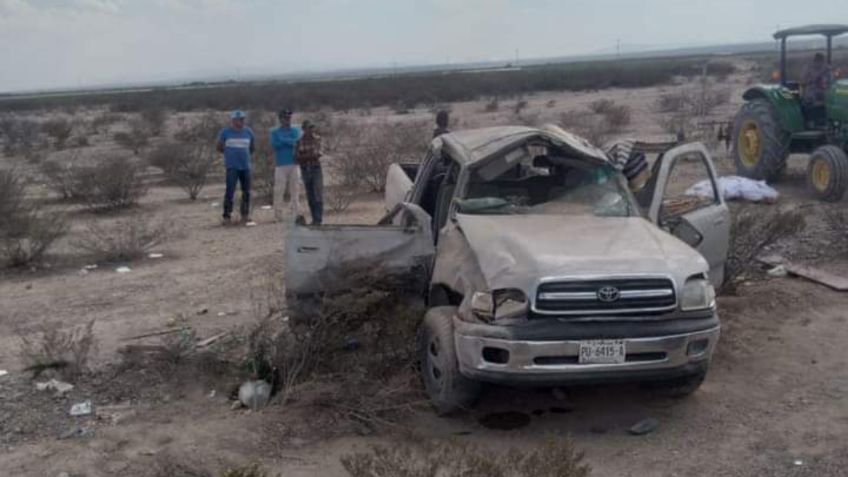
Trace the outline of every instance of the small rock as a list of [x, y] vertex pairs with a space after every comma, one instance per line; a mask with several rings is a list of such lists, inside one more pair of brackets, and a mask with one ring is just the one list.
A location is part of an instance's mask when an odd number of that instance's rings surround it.
[[92, 414], [92, 404], [90, 400], [89, 400], [73, 404], [69, 412], [71, 416], [84, 416]]
[[25, 284], [25, 289], [27, 290], [31, 290], [32, 288], [32, 284], [27, 284], [26, 286]]
[[74, 388], [72, 384], [56, 380], [57, 379], [51, 379], [51, 380], [35, 384], [36, 390], [41, 392], [50, 390], [55, 391], [55, 394], [58, 398], [63, 396]]
[[139, 451], [139, 455], [150, 456], [156, 455], [157, 453], [157, 451], [153, 449], [143, 449]]
[[216, 208], [214, 207], [219, 207], [219, 203], [215, 202], [214, 202], [210, 204], [212, 206], [210, 207]]
[[89, 271], [85, 269], [82, 269], [77, 272], [77, 274], [80, 276], [84, 276], [88, 274], [89, 272]]
[[803, 461], [801, 460], [794, 460], [794, 462], [793, 462], [795, 466], [801, 466], [803, 465]]
[[0, 369], [0, 377], [5, 376], [9, 373], [8, 372], [7, 370]]
[[243, 406], [242, 402], [237, 400], [238, 401], [233, 401], [230, 407], [232, 411], [233, 410], [237, 410], [242, 408]]
[[98, 268], [98, 266], [99, 265], [95, 264], [84, 265], [83, 269], [91, 271], [92, 270], [94, 270]]
[[131, 272], [131, 268], [126, 266], [122, 266], [115, 269], [116, 272], [122, 274], [129, 273]]
[[225, 312], [218, 312], [217, 315], [218, 317], [222, 317], [227, 315], [229, 313]]
[[257, 226], [257, 223], [253, 221], [249, 221], [245, 223], [245, 226], [249, 227], [253, 227]]
[[774, 277], [785, 277], [788, 275], [788, 271], [784, 265], [779, 265], [770, 269], [766, 272], [769, 276]]
[[98, 406], [95, 412], [97, 419], [111, 422], [113, 424], [117, 424], [126, 419], [136, 414], [136, 411], [129, 402], [124, 404]]
[[73, 438], [80, 438], [92, 436], [94, 433], [94, 429], [90, 427], [74, 427], [60, 434], [57, 438], [61, 440]]
[[161, 253], [151, 253], [147, 256], [152, 259], [157, 259], [162, 258], [165, 256]]
[[638, 422], [628, 429], [628, 432], [633, 435], [644, 435], [649, 433], [655, 430], [659, 425], [659, 421], [653, 418], [647, 418]]
[[209, 311], [208, 307], [202, 307], [197, 311], [197, 315], [204, 315], [208, 313]]
[[246, 406], [255, 411], [260, 409], [266, 405], [270, 399], [271, 387], [266, 381], [260, 380], [244, 382], [239, 389], [239, 400]]
[[213, 389], [208, 395], [208, 398], [213, 399], [216, 397], [216, 390]]
[[270, 205], [264, 205], [260, 207], [262, 208], [260, 209], [265, 210], [272, 210], [272, 206]]

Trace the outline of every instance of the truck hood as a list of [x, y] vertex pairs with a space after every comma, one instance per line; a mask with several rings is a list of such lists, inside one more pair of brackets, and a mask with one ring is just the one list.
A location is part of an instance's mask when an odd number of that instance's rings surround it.
[[677, 284], [682, 284], [690, 275], [707, 272], [709, 268], [705, 259], [691, 247], [640, 217], [613, 218], [609, 217], [537, 215], [473, 215], [457, 214], [458, 225], [477, 259], [481, 271], [490, 289], [515, 288], [531, 291], [544, 278], [586, 276], [663, 275], [671, 276]]

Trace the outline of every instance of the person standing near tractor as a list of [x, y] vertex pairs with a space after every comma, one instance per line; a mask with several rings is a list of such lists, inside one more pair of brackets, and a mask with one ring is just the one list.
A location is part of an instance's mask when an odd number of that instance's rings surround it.
[[312, 219], [312, 225], [321, 225], [323, 216], [323, 177], [320, 159], [322, 155], [322, 140], [315, 130], [315, 126], [311, 121], [305, 120], [302, 125], [302, 135], [297, 144], [295, 155], [295, 161], [299, 166], [306, 192], [307, 199]]
[[288, 193], [291, 203], [292, 217], [297, 217], [300, 209], [299, 201], [298, 168], [294, 161], [295, 149], [297, 142], [300, 138], [302, 133], [300, 129], [292, 125], [292, 110], [284, 109], [279, 112], [278, 117], [280, 125], [270, 131], [270, 143], [274, 152], [275, 168], [273, 194], [273, 206], [276, 219], [282, 220], [285, 197]]
[[251, 170], [251, 156], [255, 149], [254, 135], [251, 129], [245, 126], [245, 113], [237, 109], [230, 114], [231, 124], [227, 127], [223, 128], [219, 133], [216, 147], [217, 151], [223, 154], [226, 171], [226, 187], [223, 205], [223, 225], [230, 225], [236, 184], [240, 184], [242, 193], [240, 207], [241, 224], [253, 225], [250, 216]]

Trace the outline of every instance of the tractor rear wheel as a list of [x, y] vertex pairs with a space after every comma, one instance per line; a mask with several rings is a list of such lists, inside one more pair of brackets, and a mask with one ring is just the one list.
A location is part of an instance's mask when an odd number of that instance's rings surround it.
[[817, 199], [828, 202], [835, 202], [841, 200], [848, 186], [848, 156], [839, 146], [827, 145], [816, 149], [810, 157], [807, 169], [807, 179], [808, 187]]
[[778, 180], [785, 171], [786, 160], [789, 154], [790, 135], [781, 128], [779, 121], [770, 103], [765, 98], [757, 98], [744, 104], [735, 118], [733, 129], [732, 154], [737, 173], [745, 177], [772, 182]]

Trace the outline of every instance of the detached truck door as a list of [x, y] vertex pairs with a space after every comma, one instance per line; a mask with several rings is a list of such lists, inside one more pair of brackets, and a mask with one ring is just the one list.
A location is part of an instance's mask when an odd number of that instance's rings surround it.
[[705, 146], [700, 143], [691, 143], [671, 149], [659, 158], [660, 163], [657, 169], [656, 186], [649, 210], [650, 219], [659, 226], [676, 236], [700, 252], [710, 265], [710, 278], [714, 286], [719, 287], [723, 281], [730, 236], [730, 215], [729, 210], [717, 186], [715, 167]]

